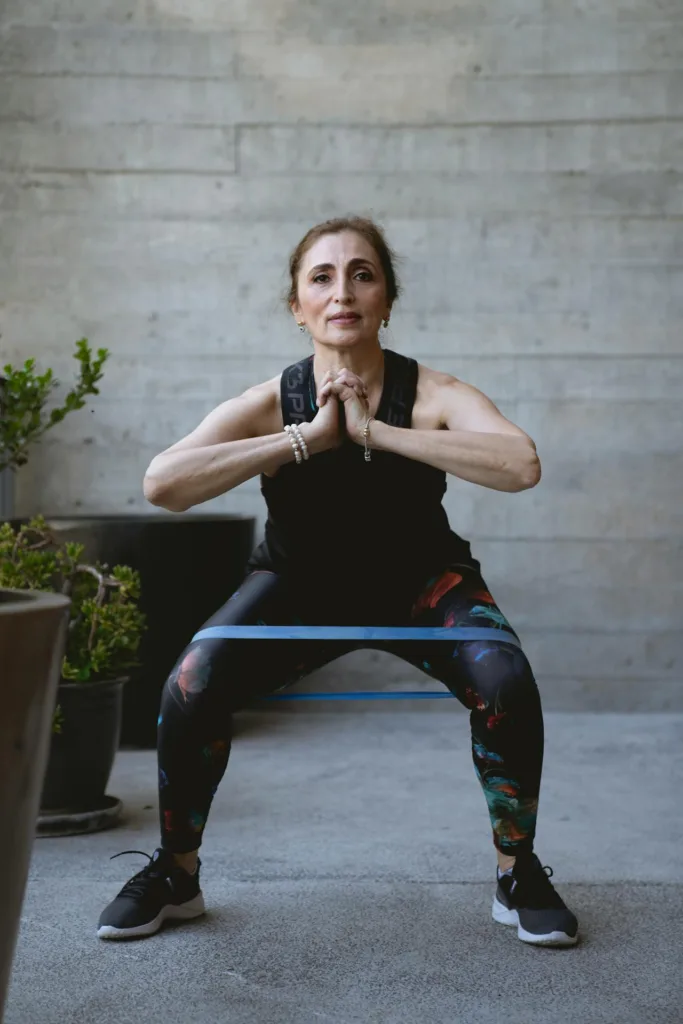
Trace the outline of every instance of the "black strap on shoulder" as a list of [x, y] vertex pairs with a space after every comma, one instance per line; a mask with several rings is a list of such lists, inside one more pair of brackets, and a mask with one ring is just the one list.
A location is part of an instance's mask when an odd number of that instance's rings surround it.
[[286, 368], [281, 375], [281, 404], [284, 425], [310, 421], [309, 382], [312, 370], [312, 361], [314, 357], [310, 356]]
[[[411, 426], [413, 408], [416, 396], [418, 375], [418, 364], [416, 360], [387, 349], [385, 353], [385, 385], [383, 394], [386, 404], [382, 410], [382, 418], [389, 425], [407, 428]], [[387, 373], [389, 377], [387, 382]]]

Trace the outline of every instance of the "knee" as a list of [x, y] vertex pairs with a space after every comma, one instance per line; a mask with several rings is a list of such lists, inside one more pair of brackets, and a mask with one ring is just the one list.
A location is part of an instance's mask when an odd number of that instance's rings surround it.
[[465, 669], [467, 684], [472, 696], [471, 706], [479, 710], [510, 712], [540, 701], [538, 689], [529, 661], [523, 651], [515, 645], [504, 643], [487, 643], [475, 642], [459, 653], [461, 660], [461, 669]]
[[183, 710], [190, 711], [210, 688], [215, 674], [213, 660], [210, 651], [204, 643], [200, 641], [184, 651], [166, 681], [164, 688], [163, 700], [169, 697]]

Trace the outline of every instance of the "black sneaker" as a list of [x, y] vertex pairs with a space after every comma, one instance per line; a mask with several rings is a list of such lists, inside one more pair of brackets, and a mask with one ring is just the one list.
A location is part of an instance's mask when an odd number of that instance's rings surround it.
[[202, 915], [205, 910], [203, 897], [199, 884], [200, 860], [195, 874], [191, 875], [176, 863], [171, 853], [158, 848], [151, 857], [141, 851], [124, 851], [110, 859], [129, 853], [141, 853], [149, 858], [150, 863], [128, 881], [115, 898], [104, 910], [99, 920], [97, 936], [103, 939], [122, 939], [148, 936], [156, 933], [167, 919], [189, 919]]
[[535, 854], [518, 857], [511, 875], [505, 874], [499, 879], [493, 903], [492, 915], [494, 920], [505, 925], [517, 925], [518, 937], [527, 943], [546, 946], [571, 946], [576, 944], [578, 939], [578, 923], [574, 914], [568, 909], [550, 881], [553, 872], [551, 867], [543, 867]]

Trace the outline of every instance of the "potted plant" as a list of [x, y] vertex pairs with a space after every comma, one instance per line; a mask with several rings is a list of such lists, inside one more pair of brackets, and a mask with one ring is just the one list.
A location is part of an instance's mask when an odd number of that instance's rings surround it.
[[22, 590], [53, 591], [71, 598], [65, 653], [61, 668], [48, 762], [40, 804], [42, 818], [54, 820], [45, 827], [49, 834], [68, 834], [104, 827], [120, 812], [120, 802], [105, 795], [120, 737], [123, 688], [131, 669], [138, 665], [137, 653], [145, 627], [145, 617], [138, 607], [140, 588], [139, 573], [125, 565], [88, 564], [82, 561], [83, 544], [60, 542], [41, 515], [16, 528], [7, 522], [0, 524], [0, 586]]
[[0, 517], [10, 519], [14, 510], [14, 473], [28, 461], [30, 446], [35, 443], [50, 429], [65, 418], [67, 414], [84, 406], [86, 396], [100, 393], [96, 385], [103, 376], [102, 368], [109, 355], [108, 349], [100, 348], [95, 359], [86, 338], [77, 341], [74, 357], [80, 364], [77, 381], [65, 397], [63, 403], [53, 408], [47, 413], [46, 406], [52, 393], [59, 383], [50, 368], [41, 374], [36, 372], [35, 359], [27, 359], [22, 368], [15, 368], [10, 364], [5, 365], [0, 380]]
[[[83, 545], [81, 562], [125, 565], [140, 574], [140, 609], [146, 616], [146, 629], [139, 653], [140, 660], [125, 694], [121, 734], [123, 743], [155, 747], [158, 709], [162, 686], [184, 644], [237, 587], [254, 544], [255, 516], [236, 513], [181, 514], [123, 509], [99, 512], [82, 507], [99, 502], [97, 491], [88, 496], [88, 502], [65, 500], [65, 495], [42, 489], [37, 507], [28, 508], [28, 513], [41, 512], [54, 538]], [[58, 383], [51, 369], [38, 373], [35, 359], [27, 359], [22, 368], [4, 367], [4, 380], [0, 374], [0, 523], [9, 520], [13, 530], [29, 522], [30, 516], [14, 517], [13, 483], [16, 471], [30, 461], [31, 447], [70, 412], [83, 407], [87, 396], [99, 394], [98, 386], [109, 351], [100, 347], [95, 358], [85, 337], [76, 343], [75, 357], [79, 364], [78, 378], [62, 403], [47, 411], [51, 396]], [[96, 446], [89, 449], [88, 460], [97, 458]], [[65, 710], [68, 699], [65, 690], [60, 701]]]

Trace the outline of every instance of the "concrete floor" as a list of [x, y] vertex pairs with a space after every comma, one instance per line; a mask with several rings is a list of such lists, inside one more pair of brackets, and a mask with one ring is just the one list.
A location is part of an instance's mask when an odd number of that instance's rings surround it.
[[143, 857], [107, 858], [122, 849], [153, 850], [157, 842], [154, 752], [120, 751], [109, 791], [125, 800], [126, 820], [120, 828], [88, 837], [36, 840], [5, 1024], [305, 1024], [354, 1022], [392, 1024], [680, 1024], [683, 1018], [680, 870], [683, 715], [546, 713], [546, 758], [537, 851], [554, 870], [557, 888], [579, 917], [584, 939], [574, 950], [530, 949], [490, 918], [495, 862], [485, 805], [469, 757], [467, 716], [454, 701], [416, 704], [328, 705], [325, 713], [304, 708], [243, 714], [228, 773], [216, 797], [202, 854], [207, 917], [138, 942], [104, 943], [94, 937], [98, 914], [129, 875], [143, 865]]

